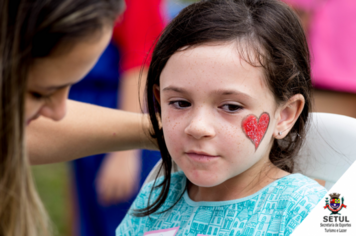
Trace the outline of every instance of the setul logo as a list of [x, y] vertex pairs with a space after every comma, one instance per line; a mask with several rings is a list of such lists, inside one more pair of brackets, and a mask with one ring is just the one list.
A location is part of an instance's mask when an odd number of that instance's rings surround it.
[[340, 212], [342, 208], [346, 208], [346, 205], [342, 204], [344, 203], [344, 198], [342, 197], [340, 203], [340, 194], [334, 193], [329, 195], [330, 197], [330, 203], [327, 196], [326, 199], [326, 206], [325, 204], [324, 209], [328, 208], [331, 212], [330, 216], [331, 215], [335, 215], [336, 214], [340, 215], [339, 210]]
[[330, 233], [330, 232], [337, 233], [347, 233], [347, 228], [351, 228], [351, 224], [349, 220], [346, 215], [341, 215], [339, 212], [344, 208], [346, 208], [346, 205], [344, 205], [344, 198], [343, 196], [340, 200], [340, 194], [336, 193], [329, 194], [330, 198], [330, 202], [327, 196], [325, 200], [326, 204], [323, 209], [327, 209], [332, 213], [328, 216], [324, 216], [323, 219], [323, 223], [320, 223], [320, 226], [324, 228], [325, 232]]

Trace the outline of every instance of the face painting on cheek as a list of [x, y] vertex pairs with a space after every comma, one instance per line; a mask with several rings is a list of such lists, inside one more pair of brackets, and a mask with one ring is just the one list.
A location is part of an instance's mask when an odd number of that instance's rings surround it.
[[250, 139], [255, 146], [256, 151], [263, 138], [267, 130], [269, 125], [270, 117], [268, 113], [267, 112], [263, 112], [258, 119], [255, 115], [249, 115], [244, 118], [242, 122], [242, 128], [247, 137]]

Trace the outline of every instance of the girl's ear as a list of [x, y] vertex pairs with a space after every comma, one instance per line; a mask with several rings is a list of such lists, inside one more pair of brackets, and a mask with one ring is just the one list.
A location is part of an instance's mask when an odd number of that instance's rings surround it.
[[294, 125], [302, 111], [304, 107], [305, 101], [304, 96], [300, 94], [297, 94], [293, 96], [279, 109], [279, 115], [277, 112], [277, 125], [274, 131], [273, 136], [277, 139], [281, 139], [285, 137], [287, 135]]
[[159, 86], [158, 85], [154, 85], [153, 88], [153, 93], [155, 97], [159, 104], [161, 103], [160, 98], [160, 93]]

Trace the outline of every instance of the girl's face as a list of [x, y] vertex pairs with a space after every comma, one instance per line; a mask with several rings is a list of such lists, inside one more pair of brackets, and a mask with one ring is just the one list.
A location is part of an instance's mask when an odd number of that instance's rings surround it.
[[[217, 45], [203, 45], [176, 52], [168, 61], [160, 76], [160, 87], [155, 90], [156, 97], [160, 100], [163, 130], [166, 144], [169, 152], [173, 159], [184, 172], [187, 177], [193, 184], [203, 187], [211, 187], [216, 186], [228, 180], [255, 171], [259, 171], [268, 160], [268, 156], [273, 140], [272, 136], [275, 131], [277, 122], [276, 116], [278, 109], [274, 97], [265, 82], [263, 68], [252, 66], [239, 57], [236, 42]], [[254, 124], [254, 115], [257, 119]]]
[[33, 66], [30, 68], [26, 96], [26, 125], [41, 115], [56, 121], [60, 120], [65, 116], [66, 110], [66, 101], [69, 92], [70, 86], [83, 78], [94, 65], [105, 48], [111, 38], [112, 30], [110, 27], [104, 27], [101, 34], [95, 33], [92, 36], [77, 43], [67, 52], [60, 53], [61, 48], [56, 49], [53, 55], [43, 58], [35, 59]]

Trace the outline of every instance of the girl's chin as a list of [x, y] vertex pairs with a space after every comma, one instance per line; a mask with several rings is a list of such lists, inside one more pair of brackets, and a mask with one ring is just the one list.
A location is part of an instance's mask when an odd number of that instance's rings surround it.
[[209, 188], [217, 186], [221, 184], [227, 180], [221, 176], [221, 177], [216, 174], [212, 173], [198, 173], [202, 171], [195, 171], [192, 173], [188, 173], [184, 172], [189, 181], [193, 184], [199, 187]]

